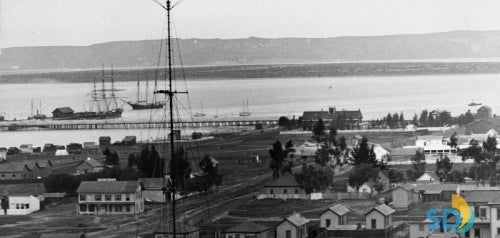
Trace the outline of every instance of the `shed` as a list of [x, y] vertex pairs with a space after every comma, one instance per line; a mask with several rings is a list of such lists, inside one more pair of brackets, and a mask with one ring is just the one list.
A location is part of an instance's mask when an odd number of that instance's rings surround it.
[[99, 146], [103, 147], [110, 146], [111, 144], [111, 137], [109, 136], [103, 136], [99, 137]]
[[53, 114], [53, 118], [64, 118], [73, 116], [74, 110], [69, 107], [59, 107], [61, 108], [57, 108], [51, 113]]
[[21, 144], [19, 150], [20, 148], [20, 153], [27, 154], [32, 154], [33, 152], [33, 145], [31, 144]]
[[68, 152], [64, 149], [59, 149], [55, 152], [55, 156], [64, 156], [68, 155]]
[[122, 141], [122, 145], [135, 145], [136, 143], [136, 136], [125, 136], [123, 140]]

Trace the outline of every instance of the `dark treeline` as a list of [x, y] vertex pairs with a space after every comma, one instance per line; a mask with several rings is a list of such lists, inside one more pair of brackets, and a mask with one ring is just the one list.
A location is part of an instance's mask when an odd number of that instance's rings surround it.
[[408, 125], [411, 124], [422, 127], [439, 127], [447, 125], [465, 125], [475, 120], [473, 115], [469, 110], [465, 113], [463, 113], [456, 117], [451, 116], [451, 113], [445, 110], [441, 111], [434, 110], [434, 111], [423, 110], [419, 115], [415, 114], [411, 120], [407, 120], [402, 112], [393, 114], [389, 113], [384, 118], [372, 121], [372, 127], [377, 128], [403, 128]]

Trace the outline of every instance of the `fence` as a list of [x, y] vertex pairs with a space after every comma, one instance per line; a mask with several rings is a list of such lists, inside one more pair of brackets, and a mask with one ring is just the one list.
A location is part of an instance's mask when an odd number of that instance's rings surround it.
[[284, 200], [291, 199], [312, 200], [318, 200], [323, 199], [323, 194], [321, 193], [313, 193], [309, 194], [261, 194], [257, 196], [258, 201], [259, 200], [266, 199], [280, 199]]

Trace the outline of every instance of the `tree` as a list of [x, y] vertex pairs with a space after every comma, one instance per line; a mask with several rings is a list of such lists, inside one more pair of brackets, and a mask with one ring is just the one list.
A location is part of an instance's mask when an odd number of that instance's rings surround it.
[[426, 165], [425, 159], [425, 155], [419, 150], [417, 150], [415, 155], [412, 158], [412, 168], [408, 169], [406, 172], [407, 177], [412, 181], [414, 181], [424, 174]]
[[79, 186], [81, 181], [75, 176], [69, 174], [63, 173], [59, 173], [61, 174], [52, 174], [45, 178], [44, 184], [45, 190], [49, 193], [53, 193], [62, 192], [66, 193], [70, 196], [75, 196], [77, 195], [76, 190], [77, 190]]
[[453, 164], [446, 154], [444, 157], [445, 158], [437, 159], [436, 162], [436, 169], [435, 171], [441, 182], [445, 181], [449, 173], [452, 170]]
[[306, 166], [308, 165], [304, 164], [303, 165], [301, 173], [295, 174], [295, 179], [305, 191], [308, 195], [309, 194], [315, 191], [322, 191], [333, 184], [333, 172], [331, 169], [327, 168], [315, 169], [312, 165]]
[[336, 127], [332, 123], [330, 127], [327, 139], [330, 146], [337, 146], [337, 138], [336, 140], [337, 135], [337, 131]]
[[274, 179], [278, 178], [283, 167], [283, 163], [285, 158], [288, 153], [288, 151], [283, 150], [283, 148], [281, 143], [278, 139], [272, 146], [273, 148], [269, 150], [269, 152], [271, 159], [270, 163], [270, 167], [273, 171], [273, 179]]
[[285, 145], [285, 149], [288, 150], [292, 149], [294, 146], [292, 140], [289, 140]]
[[396, 128], [398, 125], [400, 118], [399, 120], [399, 116], [398, 113], [394, 113], [392, 119], [392, 127], [390, 128]]
[[496, 153], [497, 143], [496, 137], [492, 136], [488, 136], [486, 141], [483, 142], [483, 147], [486, 151], [494, 154]]
[[414, 126], [418, 126], [419, 123], [417, 114], [415, 114], [413, 118], [412, 122]]
[[457, 134], [455, 131], [450, 137], [450, 142], [449, 140], [448, 144], [451, 148], [455, 148], [456, 149], [458, 145], [458, 139]]
[[346, 140], [344, 136], [341, 136], [339, 140], [339, 144], [338, 145], [340, 150], [344, 152], [347, 150], [347, 145]]
[[289, 121], [289, 119], [285, 116], [281, 116], [278, 121], [278, 125], [281, 127], [286, 127], [288, 125]]
[[323, 140], [325, 136], [325, 132], [326, 128], [322, 118], [319, 118], [318, 121], [315, 122], [312, 129], [313, 134], [313, 138], [317, 141], [318, 144]]
[[367, 182], [371, 179], [376, 180], [378, 176], [378, 169], [369, 164], [368, 164], [363, 163], [353, 168], [351, 172], [349, 174], [348, 181], [350, 186], [359, 189], [360, 186]]
[[392, 128], [393, 124], [392, 116], [389, 112], [388, 115], [386, 117], [386, 121], [387, 127]]
[[428, 113], [427, 110], [423, 110], [421, 113], [419, 121], [419, 125], [422, 126], [428, 126], [427, 121], [428, 117]]
[[170, 161], [169, 166], [170, 170], [169, 172], [171, 180], [173, 184], [176, 188], [184, 188], [185, 183], [190, 177], [192, 171], [191, 170], [191, 166], [187, 158], [187, 154], [184, 149], [181, 147], [174, 151], [174, 153], [173, 157]]
[[380, 194], [385, 188], [384, 184], [382, 182], [378, 181], [374, 183], [373, 187], [378, 194]]
[[160, 178], [164, 176], [165, 168], [165, 163], [164, 159], [160, 158], [160, 157], [154, 146], [148, 147], [149, 146], [144, 146], [139, 155], [135, 159], [135, 163], [138, 169], [145, 177], [152, 178]]
[[106, 148], [103, 152], [104, 155], [106, 156], [105, 161], [105, 165], [118, 165], [120, 164], [119, 157], [116, 151], [110, 151], [109, 148]]
[[473, 159], [475, 164], [473, 174], [474, 172], [474, 177], [476, 181], [476, 185], [478, 186], [479, 184], [479, 180], [478, 171], [482, 164], [486, 163], [486, 158], [488, 155], [487, 153], [483, 153], [482, 148], [473, 140], [471, 140], [470, 145], [471, 143], [470, 147], [463, 149], [461, 149], [459, 155], [462, 156], [462, 160], [464, 161], [467, 159]]
[[464, 183], [465, 181], [464, 177], [464, 173], [456, 170], [452, 170], [448, 175], [446, 178], [445, 182], [460, 183]]
[[399, 120], [400, 126], [401, 127], [405, 127], [406, 125], [405, 119], [402, 111], [400, 114]]
[[404, 181], [404, 174], [402, 172], [395, 170], [391, 169], [390, 171], [389, 169], [389, 179], [390, 183], [399, 183]]
[[351, 153], [351, 159], [349, 159], [349, 163], [352, 165], [368, 164], [373, 165], [371, 166], [377, 167], [376, 155], [375, 154], [372, 145], [371, 149], [368, 144], [368, 140], [364, 135], [359, 145], [355, 148], [353, 150]]

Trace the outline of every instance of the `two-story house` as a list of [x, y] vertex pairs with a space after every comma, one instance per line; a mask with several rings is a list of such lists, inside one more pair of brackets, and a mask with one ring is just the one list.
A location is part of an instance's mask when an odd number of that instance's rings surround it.
[[308, 232], [309, 220], [298, 213], [296, 213], [284, 219], [276, 228], [276, 237], [279, 238], [307, 238], [308, 236]]
[[137, 181], [82, 181], [77, 191], [78, 195], [77, 215], [101, 215], [124, 214], [133, 214], [142, 213], [144, 210], [144, 198], [142, 194], [140, 183]]

